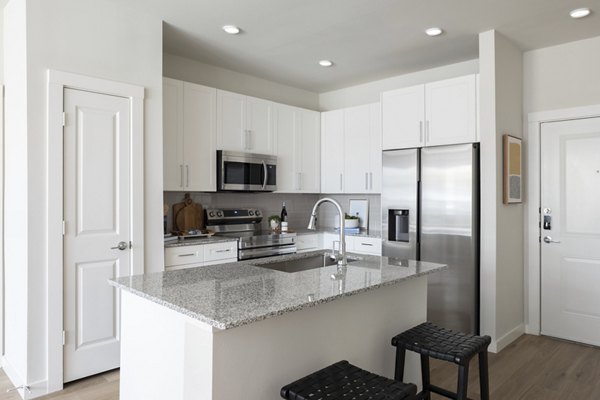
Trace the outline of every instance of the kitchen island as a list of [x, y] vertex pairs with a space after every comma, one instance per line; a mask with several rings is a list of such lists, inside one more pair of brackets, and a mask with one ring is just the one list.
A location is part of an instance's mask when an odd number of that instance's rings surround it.
[[[253, 265], [260, 263], [279, 263], [323, 255], [323, 250], [297, 255], [272, 257], [267, 260], [255, 260], [122, 278], [110, 282], [121, 291], [121, 400], [146, 399], [209, 399], [216, 400], [253, 399], [267, 400], [279, 398], [279, 390], [283, 385], [334, 362], [345, 359], [360, 367], [392, 378], [395, 352], [389, 341], [394, 335], [424, 321], [426, 317], [427, 274], [444, 269], [445, 265], [349, 254], [351, 261], [342, 271], [335, 265], [289, 273]], [[420, 383], [418, 358], [407, 356], [405, 380]]]

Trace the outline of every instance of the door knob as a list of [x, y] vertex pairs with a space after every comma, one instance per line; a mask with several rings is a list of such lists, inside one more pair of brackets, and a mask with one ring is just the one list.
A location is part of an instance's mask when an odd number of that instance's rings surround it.
[[124, 241], [120, 241], [116, 247], [111, 247], [111, 249], [126, 250], [128, 248], [128, 244]]
[[560, 241], [551, 240], [553, 239], [549, 236], [545, 236], [543, 239], [545, 243], [560, 243]]

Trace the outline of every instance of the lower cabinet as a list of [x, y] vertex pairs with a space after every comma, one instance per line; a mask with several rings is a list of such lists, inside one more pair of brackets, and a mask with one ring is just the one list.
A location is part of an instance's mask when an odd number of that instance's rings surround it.
[[[345, 239], [346, 243], [346, 251], [359, 254], [377, 255], [381, 255], [381, 239], [377, 238], [361, 236], [354, 236], [346, 235]], [[333, 249], [335, 243], [335, 250], [339, 251], [339, 235], [334, 233], [322, 233], [323, 237], [322, 248], [327, 249]]]
[[188, 268], [198, 267], [225, 263], [237, 261], [237, 241], [224, 242], [174, 247], [165, 248], [165, 270], [170, 271]]

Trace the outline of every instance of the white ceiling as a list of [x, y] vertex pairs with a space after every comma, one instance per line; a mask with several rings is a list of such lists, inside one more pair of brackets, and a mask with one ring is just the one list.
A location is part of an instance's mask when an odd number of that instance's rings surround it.
[[[164, 51], [203, 62], [315, 92], [322, 92], [383, 78], [475, 58], [478, 54], [478, 32], [495, 29], [509, 38], [524, 50], [534, 49], [600, 35], [600, 0], [192, 0], [114, 0], [130, 3], [164, 19]], [[579, 20], [570, 19], [568, 11], [581, 7], [589, 7], [594, 11], [590, 16]], [[446, 31], [442, 37], [429, 38], [422, 32], [430, 26], [440, 26]], [[243, 29], [243, 33], [236, 36], [227, 35], [220, 28], [226, 24], [235, 24]], [[336, 67], [326, 69], [317, 65], [319, 59], [332, 59]]]

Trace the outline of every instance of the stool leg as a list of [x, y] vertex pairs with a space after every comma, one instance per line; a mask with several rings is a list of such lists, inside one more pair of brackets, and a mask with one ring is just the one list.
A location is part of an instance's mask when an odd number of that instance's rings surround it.
[[480, 384], [481, 400], [489, 400], [489, 387], [488, 364], [488, 358], [487, 349], [485, 349], [479, 353], [479, 366]]
[[421, 365], [422, 383], [423, 387], [422, 392], [421, 399], [426, 400], [431, 400], [430, 383], [430, 376], [429, 357], [425, 355], [421, 354]]
[[458, 381], [457, 400], [467, 400], [468, 377], [469, 363], [465, 365], [459, 365], [458, 377]]
[[406, 351], [405, 347], [397, 346], [396, 351], [396, 357], [395, 374], [394, 379], [401, 382], [403, 380], [405, 361], [405, 355]]

